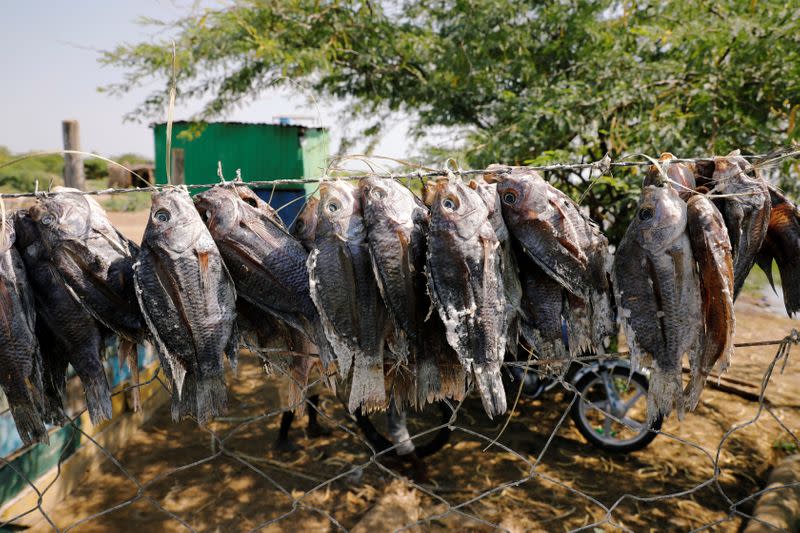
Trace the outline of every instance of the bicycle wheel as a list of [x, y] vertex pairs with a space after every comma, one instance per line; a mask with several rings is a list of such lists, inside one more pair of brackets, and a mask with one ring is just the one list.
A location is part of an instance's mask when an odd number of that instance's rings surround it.
[[649, 384], [646, 376], [638, 372], [631, 373], [627, 366], [606, 367], [602, 366], [584, 375], [574, 385], [581, 396], [573, 404], [571, 415], [579, 431], [589, 443], [603, 450], [620, 453], [626, 453], [642, 449], [655, 439], [662, 422], [660, 417], [651, 425], [647, 426], [646, 398]]

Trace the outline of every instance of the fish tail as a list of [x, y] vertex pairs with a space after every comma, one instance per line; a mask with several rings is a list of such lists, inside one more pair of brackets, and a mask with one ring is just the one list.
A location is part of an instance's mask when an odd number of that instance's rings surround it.
[[790, 317], [800, 310], [800, 266], [794, 261], [788, 261], [778, 265], [780, 274], [785, 306], [787, 313]]
[[225, 353], [234, 375], [236, 375], [238, 368], [239, 338], [239, 331], [235, 320], [232, 327], [231, 333], [225, 348]]
[[483, 406], [487, 414], [490, 418], [505, 413], [507, 408], [506, 395], [502, 382], [499, 365], [490, 362], [486, 363], [475, 364], [473, 368], [476, 385], [480, 393]]
[[38, 411], [33, 405], [20, 405], [11, 408], [11, 413], [14, 420], [20, 437], [25, 445], [27, 446], [35, 442], [42, 442], [49, 445], [49, 437], [46, 428]]
[[86, 398], [86, 402], [90, 417], [93, 425], [97, 425], [103, 421], [112, 419], [112, 410], [111, 395], [107, 379], [104, 372], [102, 372], [88, 378], [81, 377]]
[[196, 384], [196, 417], [200, 424], [205, 424], [214, 417], [227, 413], [227, 390], [224, 376], [220, 375], [215, 375], [200, 379]]
[[647, 408], [648, 424], [652, 424], [661, 416], [666, 417], [674, 408], [677, 410], [679, 419], [683, 418], [684, 405], [683, 400], [683, 391], [680, 368], [669, 370], [662, 369], [656, 364], [651, 375], [649, 385], [647, 403]]
[[424, 406], [427, 401], [434, 401], [444, 398], [437, 396], [445, 393], [445, 387], [442, 382], [442, 374], [435, 360], [429, 357], [418, 357], [416, 370], [417, 372], [416, 380], [417, 386], [417, 394], [416, 403], [418, 408]]
[[139, 384], [138, 350], [136, 344], [125, 339], [120, 339], [119, 348], [120, 362], [124, 361], [127, 362], [131, 375], [131, 398], [133, 411], [138, 413], [141, 409], [141, 402]]
[[402, 364], [408, 364], [410, 349], [408, 337], [404, 331], [399, 328], [393, 328], [394, 334], [389, 341], [389, 351], [396, 357], [398, 362]]
[[351, 414], [360, 406], [367, 412], [384, 408], [386, 403], [382, 358], [376, 360], [370, 360], [364, 357], [358, 357], [353, 368], [352, 384], [348, 407]]

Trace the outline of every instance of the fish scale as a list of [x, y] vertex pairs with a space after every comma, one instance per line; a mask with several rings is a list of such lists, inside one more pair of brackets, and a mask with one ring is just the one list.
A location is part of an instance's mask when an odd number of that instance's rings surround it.
[[239, 297], [302, 333], [318, 347], [325, 365], [334, 357], [325, 337], [319, 315], [310, 297], [310, 284], [306, 267], [308, 252], [284, 227], [271, 207], [259, 199], [246, 187], [221, 185], [195, 196], [195, 206], [203, 216], [204, 220], [235, 282]]

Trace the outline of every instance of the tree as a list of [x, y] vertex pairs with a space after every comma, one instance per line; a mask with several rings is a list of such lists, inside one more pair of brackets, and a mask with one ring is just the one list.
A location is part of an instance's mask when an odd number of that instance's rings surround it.
[[[411, 114], [417, 135], [432, 126], [454, 127], [462, 134], [464, 163], [477, 167], [494, 162], [523, 164], [582, 159], [598, 160], [605, 154], [672, 152], [681, 156], [697, 156], [740, 148], [753, 154], [798, 140], [797, 116], [800, 105], [800, 17], [795, 3], [764, 0], [621, 2], [606, 0], [523, 1], [519, 0], [407, 0], [398, 4], [378, 2], [291, 0], [284, 1], [238, 0], [228, 8], [207, 10], [167, 24], [176, 32], [179, 98], [211, 97], [196, 119], [212, 119], [269, 87], [285, 84], [285, 78], [307, 81], [316, 93], [353, 101], [350, 112], [374, 119], [364, 135], [378, 135], [394, 111]], [[103, 54], [101, 61], [128, 69], [124, 82], [104, 88], [112, 92], [124, 92], [153, 77], [168, 80], [172, 64], [169, 42], [122, 45]], [[636, 197], [638, 179], [603, 178], [585, 199], [594, 218], [608, 225], [616, 218], [624, 219]], [[168, 90], [153, 92], [130, 116], [141, 119], [164, 115]], [[573, 196], [586, 189], [588, 175], [549, 176]], [[625, 224], [615, 224], [616, 238]]]

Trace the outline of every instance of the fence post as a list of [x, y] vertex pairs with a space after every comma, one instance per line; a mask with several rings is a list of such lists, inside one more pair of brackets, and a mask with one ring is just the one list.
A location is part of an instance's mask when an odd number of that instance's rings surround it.
[[[83, 163], [83, 157], [78, 154], [64, 154], [65, 161], [63, 175], [65, 186], [75, 188], [81, 190], [85, 190], [85, 177]], [[79, 124], [77, 120], [62, 120], [63, 141], [65, 150], [80, 150], [80, 141]]]

